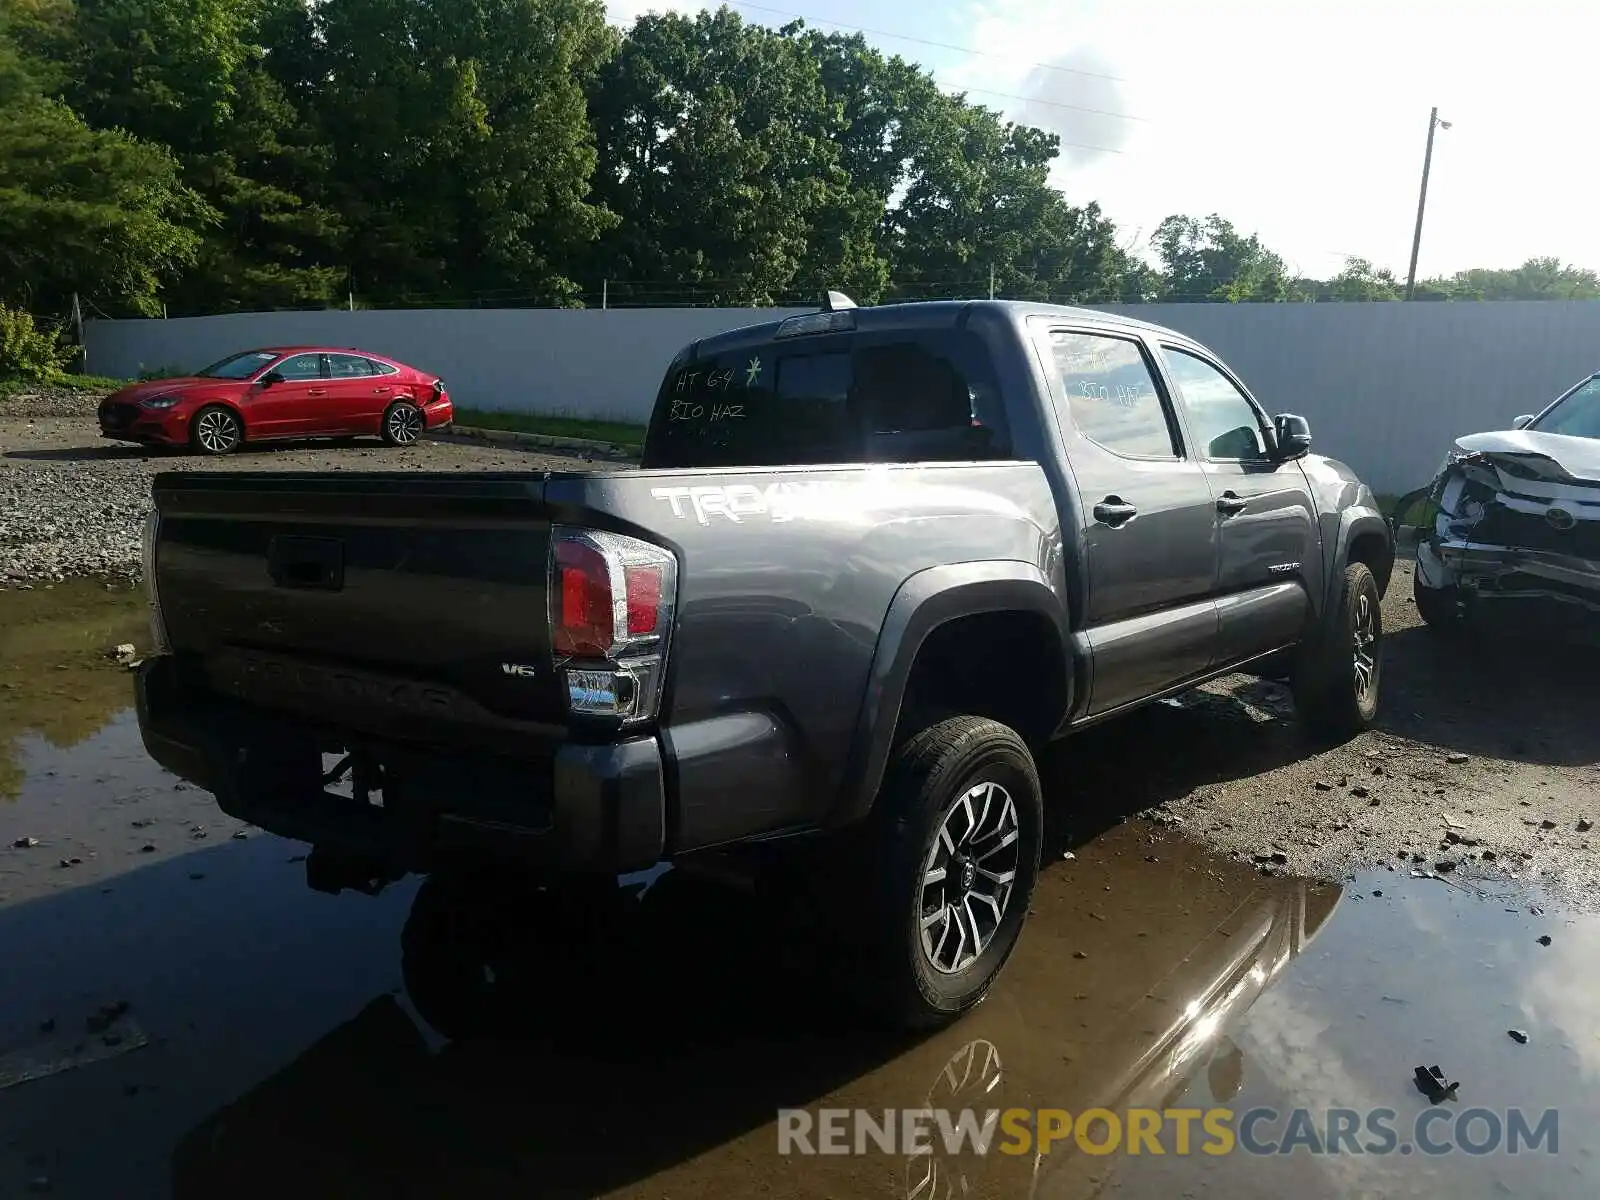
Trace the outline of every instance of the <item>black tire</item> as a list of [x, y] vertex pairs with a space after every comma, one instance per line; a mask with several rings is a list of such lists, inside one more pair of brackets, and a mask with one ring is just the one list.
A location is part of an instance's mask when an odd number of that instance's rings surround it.
[[401, 935], [402, 976], [409, 997], [419, 1013], [438, 1033], [453, 1039], [494, 1034], [504, 1022], [503, 992], [496, 985], [496, 967], [506, 951], [508, 906], [492, 889], [471, 887], [461, 881], [435, 876], [425, 881], [417, 893]]
[[244, 442], [244, 431], [242, 423], [237, 414], [224, 405], [208, 405], [200, 410], [191, 421], [190, 440], [191, 448], [195, 453], [210, 456], [216, 456], [232, 453]]
[[519, 876], [459, 867], [430, 875], [418, 889], [401, 935], [402, 979], [414, 1007], [437, 1032], [453, 1040], [494, 1037], [533, 1026], [560, 1008], [551, 983], [580, 1004], [592, 1002], [595, 974], [607, 970], [614, 954], [627, 954], [616, 918], [624, 899], [613, 878], [567, 883], [560, 889], [540, 888]]
[[[1305, 647], [1292, 684], [1297, 710], [1307, 729], [1320, 739], [1341, 742], [1371, 727], [1376, 717], [1381, 686], [1383, 640], [1381, 595], [1370, 569], [1360, 562], [1346, 566], [1339, 595], [1315, 641]], [[1367, 672], [1358, 670], [1358, 637], [1365, 637]]]
[[1425, 624], [1432, 629], [1448, 633], [1460, 632], [1463, 624], [1459, 610], [1457, 589], [1453, 587], [1434, 588], [1423, 583], [1419, 576], [1413, 575], [1413, 598], [1419, 615]]
[[[862, 830], [855, 867], [864, 889], [845, 889], [864, 899], [852, 917], [851, 939], [866, 950], [866, 960], [853, 978], [853, 994], [878, 1018], [898, 1028], [926, 1028], [945, 1023], [981, 1001], [1012, 952], [1025, 919], [1038, 873], [1043, 821], [1041, 790], [1032, 754], [1017, 733], [994, 720], [959, 715], [921, 730], [899, 745], [889, 765], [872, 814]], [[943, 882], [925, 883], [925, 868], [963, 835], [953, 833], [951, 843], [939, 843], [947, 819], [972, 831], [962, 801], [972, 799], [972, 811], [1002, 803], [1009, 796], [1015, 820], [1007, 826], [1004, 810], [986, 809], [992, 831], [976, 840], [989, 850], [963, 857], [950, 852]], [[971, 928], [980, 951], [967, 962], [950, 950], [949, 937]], [[925, 913], [944, 910], [946, 920], [931, 927], [929, 941], [938, 940], [937, 954], [924, 946]], [[990, 877], [1013, 873], [1003, 903], [994, 904], [1000, 885]], [[1014, 856], [1004, 832], [1013, 827], [1016, 834]], [[965, 908], [967, 918], [950, 917], [958, 905]]]
[[395, 401], [384, 412], [380, 429], [385, 444], [396, 447], [407, 447], [415, 444], [425, 430], [425, 419], [421, 409], [409, 401]]

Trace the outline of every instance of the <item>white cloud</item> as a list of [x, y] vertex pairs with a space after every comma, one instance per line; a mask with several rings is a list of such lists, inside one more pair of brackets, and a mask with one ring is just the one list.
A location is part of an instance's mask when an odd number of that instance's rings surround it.
[[[1220, 213], [1263, 239], [1305, 274], [1331, 275], [1351, 253], [1404, 273], [1409, 256], [1428, 110], [1435, 103], [1454, 128], [1438, 133], [1420, 267], [1423, 276], [1478, 266], [1509, 266], [1541, 253], [1600, 268], [1600, 231], [1589, 202], [1600, 175], [1586, 151], [1593, 47], [1600, 44], [1600, 5], [1576, 0], [1524, 0], [1513, 8], [1481, 0], [1211, 0], [946, 0], [947, 7], [920, 14], [899, 4], [867, 4], [858, 19], [869, 28], [945, 40], [985, 52], [970, 55], [868, 34], [883, 49], [932, 66], [942, 83], [1012, 117], [1051, 128], [1067, 142], [1055, 179], [1073, 203], [1098, 200], [1128, 237], [1145, 239], [1169, 213]], [[612, 21], [626, 23], [647, 9], [689, 11], [716, 6], [703, 0], [611, 0]], [[853, 19], [825, 0], [776, 2], [816, 18]], [[740, 9], [747, 19], [777, 24], [783, 17]], [[1130, 121], [1085, 108], [1144, 118]]]
[[1120, 110], [1149, 120], [1122, 123], [1066, 109], [996, 100], [1012, 117], [1049, 122], [1061, 135], [1122, 151], [1065, 153], [1057, 180], [1075, 203], [1096, 199], [1131, 233], [1173, 212], [1219, 212], [1262, 237], [1307, 273], [1328, 273], [1349, 252], [1404, 271], [1408, 259], [1429, 106], [1437, 103], [1454, 128], [1438, 134], [1420, 268], [1423, 275], [1478, 265], [1510, 265], [1534, 254], [1554, 254], [1600, 267], [1600, 233], [1587, 203], [1597, 178], [1577, 136], [1590, 109], [1591, 48], [1600, 41], [1600, 7], [1569, 0], [1527, 0], [1515, 8], [1456, 0], [1212, 0], [1091, 0], [1050, 6], [1021, 0], [971, 0], [963, 43], [996, 57], [965, 56], [939, 72], [946, 83], [1027, 95], [1043, 74], [1029, 63], [1106, 64], [1118, 84], [1060, 72], [1045, 100]]

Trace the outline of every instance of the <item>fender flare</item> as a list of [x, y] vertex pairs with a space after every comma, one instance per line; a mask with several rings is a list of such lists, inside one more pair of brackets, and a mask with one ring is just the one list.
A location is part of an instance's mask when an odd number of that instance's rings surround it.
[[[1032, 563], [1012, 560], [988, 560], [929, 567], [908, 577], [894, 595], [882, 624], [858, 713], [837, 802], [826, 824], [834, 827], [860, 820], [870, 811], [889, 759], [911, 671], [923, 644], [936, 628], [952, 620], [979, 614], [1013, 611], [1043, 615], [1057, 632], [1060, 653], [1064, 659], [1072, 645], [1066, 608], [1040, 568]], [[1064, 713], [1071, 710], [1075, 683], [1071, 669], [1067, 670], [1068, 696]]]
[[1341, 513], [1339, 530], [1332, 560], [1332, 568], [1327, 574], [1323, 613], [1331, 613], [1337, 605], [1345, 567], [1350, 563], [1349, 550], [1357, 538], [1370, 534], [1381, 536], [1385, 549], [1386, 561], [1380, 564], [1374, 572], [1378, 579], [1380, 595], [1385, 594], [1392, 574], [1395, 556], [1394, 531], [1390, 522], [1377, 508], [1363, 505], [1349, 507]]

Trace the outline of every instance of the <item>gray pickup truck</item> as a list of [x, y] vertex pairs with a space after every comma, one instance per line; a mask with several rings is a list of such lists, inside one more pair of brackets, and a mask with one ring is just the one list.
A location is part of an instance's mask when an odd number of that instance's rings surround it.
[[700, 340], [667, 367], [637, 470], [521, 474], [171, 473], [156, 477], [145, 564], [158, 652], [138, 672], [138, 709], [145, 745], [161, 764], [214, 793], [225, 812], [315, 847], [307, 870], [314, 887], [378, 886], [407, 872], [485, 871], [501, 863], [555, 891], [665, 861], [741, 857], [814, 889], [863, 999], [897, 1023], [926, 1026], [979, 1001], [1015, 945], [1039, 867], [1044, 817], [1035, 756], [1051, 740], [1236, 669], [1291, 678], [1301, 716], [1320, 737], [1350, 736], [1375, 718], [1381, 666], [1380, 602], [1394, 565], [1390, 531], [1369, 490], [1341, 463], [1310, 455], [1307, 423], [1291, 414], [1270, 419], [1216, 355], [1174, 331], [1095, 312], [1015, 302], [937, 302], [859, 308], [834, 293], [822, 311]]

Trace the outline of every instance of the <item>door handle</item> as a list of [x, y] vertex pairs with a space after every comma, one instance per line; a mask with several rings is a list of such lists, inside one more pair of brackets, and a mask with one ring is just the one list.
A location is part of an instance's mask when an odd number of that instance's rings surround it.
[[1125, 524], [1133, 519], [1138, 511], [1136, 506], [1122, 501], [1120, 497], [1113, 495], [1106, 498], [1094, 506], [1092, 511], [1096, 521], [1114, 528]]
[[381, 394], [389, 392], [391, 389], [391, 385], [379, 385], [374, 387], [373, 391], [377, 394]]
[[1234, 515], [1244, 510], [1247, 506], [1248, 501], [1238, 496], [1231, 490], [1223, 492], [1216, 502], [1216, 507], [1219, 512], [1225, 515]]
[[322, 388], [312, 388], [307, 390], [307, 395], [313, 397], [323, 396], [326, 395], [326, 389]]

